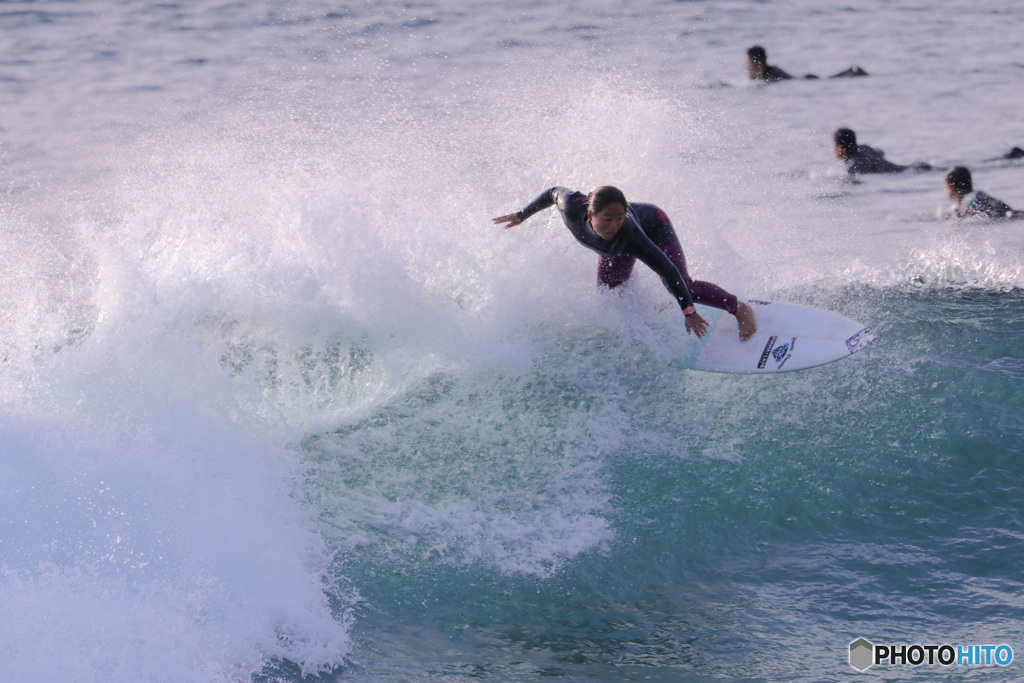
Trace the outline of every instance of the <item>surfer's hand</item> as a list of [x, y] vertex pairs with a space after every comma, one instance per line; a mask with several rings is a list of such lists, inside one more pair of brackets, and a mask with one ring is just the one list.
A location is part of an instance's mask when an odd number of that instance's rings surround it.
[[701, 317], [699, 313], [695, 313], [685, 317], [685, 326], [688, 334], [693, 333], [699, 338], [703, 337], [707, 332], [707, 322]]
[[500, 225], [504, 223], [504, 228], [509, 228], [517, 226], [523, 222], [518, 216], [518, 215], [514, 213], [498, 217], [492, 219], [492, 222], [496, 225]]

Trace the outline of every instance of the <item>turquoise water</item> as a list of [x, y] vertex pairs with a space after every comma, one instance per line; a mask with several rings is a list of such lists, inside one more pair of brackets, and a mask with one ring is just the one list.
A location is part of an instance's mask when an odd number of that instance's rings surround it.
[[[1020, 616], [1020, 362], [1013, 348], [1020, 331], [1020, 293], [907, 289], [851, 292], [872, 313], [885, 344], [862, 363], [839, 363], [816, 372], [776, 377], [755, 386], [741, 378], [664, 371], [642, 356], [624, 363], [620, 348], [594, 373], [540, 371], [535, 375], [486, 381], [454, 376], [430, 378], [410, 397], [345, 430], [317, 438], [303, 447], [316, 458], [317, 507], [332, 519], [364, 518], [379, 542], [333, 568], [359, 585], [365, 604], [355, 609], [368, 634], [358, 669], [370, 676], [417, 677], [423, 660], [434, 661], [432, 675], [512, 679], [550, 676], [600, 680], [815, 680], [847, 674], [847, 644], [861, 636], [895, 642], [1017, 642]], [[592, 550], [574, 555], [553, 572], [544, 564], [511, 574], [466, 557], [494, 539], [473, 524], [474, 516], [531, 519], [538, 542], [569, 554], [559, 530], [597, 512], [605, 523]], [[353, 492], [370, 490], [391, 503], [359, 515], [352, 508]], [[601, 508], [568, 506], [566, 493], [601, 501]], [[452, 426], [423, 429], [424, 407]], [[558, 499], [558, 518], [542, 517], [540, 509]], [[453, 502], [477, 501], [449, 518]], [[338, 456], [358, 449], [362, 463]], [[941, 672], [950, 679], [971, 675], [967, 671]], [[380, 438], [388, 444], [379, 450], [365, 445]], [[565, 425], [598, 424], [589, 432]], [[989, 669], [984, 676], [1012, 677]]]
[[[845, 125], [899, 163], [970, 164], [978, 187], [1020, 209], [1022, 161], [980, 162], [1024, 143], [1020, 114], [1024, 11], [1015, 4], [872, 2], [841, 8], [801, 2], [650, 2], [505, 6], [462, 0], [449, 3], [10, 3], [0, 6], [0, 166], [3, 170], [0, 305], [0, 681], [691, 680], [1019, 680], [1019, 659], [1006, 666], [849, 666], [849, 643], [1007, 645], [1022, 653], [1022, 470], [1024, 234], [1017, 223], [952, 225], [935, 217], [946, 204], [939, 172], [848, 180], [831, 152], [831, 131]], [[595, 289], [595, 256], [576, 245], [551, 211], [507, 232], [490, 223], [556, 183], [584, 189], [608, 182], [665, 209], [679, 232], [691, 272], [749, 298], [791, 301], [836, 311], [872, 327], [878, 340], [840, 363], [780, 376], [732, 376], [683, 370], [676, 361], [688, 348], [665, 317], [663, 286], [641, 267], [627, 288], [610, 293]], [[828, 74], [859, 63], [870, 78], [748, 86], [741, 54], [756, 41], [788, 72]]]

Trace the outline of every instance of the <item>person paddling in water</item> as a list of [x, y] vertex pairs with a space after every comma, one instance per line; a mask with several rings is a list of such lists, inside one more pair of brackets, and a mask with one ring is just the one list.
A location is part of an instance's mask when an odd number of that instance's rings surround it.
[[695, 311], [694, 302], [725, 310], [736, 317], [741, 341], [746, 341], [756, 332], [756, 326], [753, 310], [734, 295], [711, 283], [691, 279], [687, 271], [684, 255], [678, 238], [667, 215], [653, 204], [627, 202], [622, 190], [611, 186], [600, 186], [588, 195], [557, 186], [542, 193], [522, 210], [492, 219], [494, 224], [509, 228], [517, 226], [536, 213], [556, 205], [564, 222], [577, 241], [599, 254], [598, 283], [613, 289], [629, 280], [637, 258], [658, 274], [683, 311], [687, 332], [702, 337], [707, 331], [707, 322]]

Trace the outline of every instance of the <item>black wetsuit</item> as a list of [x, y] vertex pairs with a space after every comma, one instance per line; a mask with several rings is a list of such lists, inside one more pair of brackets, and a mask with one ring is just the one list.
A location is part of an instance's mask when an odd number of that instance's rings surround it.
[[771, 65], [765, 65], [764, 75], [760, 80], [770, 83], [792, 79], [792, 76], [777, 66]]
[[[766, 65], [763, 76], [756, 80], [760, 80], [771, 83], [795, 78], [779, 67], [772, 65]], [[843, 71], [827, 77], [830, 79], [868, 76], [868, 73], [858, 66], [853, 66]], [[816, 80], [820, 78], [814, 74], [805, 74], [802, 78], [805, 80]]]
[[960, 202], [953, 206], [951, 213], [960, 219], [975, 218], [995, 219], [1018, 218], [1023, 217], [1024, 213], [1016, 211], [1003, 202], [981, 191], [973, 191], [962, 198]]
[[918, 162], [910, 166], [899, 165], [885, 159], [883, 152], [867, 145], [858, 145], [858, 151], [851, 157], [845, 160], [848, 172], [854, 174], [885, 173], [898, 173], [909, 169], [918, 170], [930, 170], [932, 166], [923, 162]]
[[587, 218], [587, 196], [579, 192], [556, 186], [542, 193], [516, 215], [521, 220], [525, 220], [536, 213], [552, 206], [557, 206], [566, 225], [577, 241], [601, 255], [598, 277], [600, 284], [610, 287], [618, 286], [629, 278], [636, 258], [643, 262], [662, 278], [665, 285], [684, 311], [695, 301], [734, 313], [737, 307], [737, 298], [714, 284], [690, 279], [678, 238], [666, 214], [655, 205], [629, 202], [622, 228], [608, 241], [601, 237], [592, 229]]

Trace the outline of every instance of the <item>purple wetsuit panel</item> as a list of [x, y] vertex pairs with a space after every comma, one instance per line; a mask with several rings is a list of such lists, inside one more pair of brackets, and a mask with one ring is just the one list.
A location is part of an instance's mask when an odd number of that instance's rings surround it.
[[[688, 274], [684, 254], [678, 240], [666, 243], [657, 245], [675, 265], [695, 302], [735, 314], [738, 303], [737, 297], [711, 282], [693, 280]], [[613, 256], [601, 256], [598, 265], [598, 284], [613, 288], [625, 283], [631, 275], [636, 258], [628, 255], [617, 255]]]

